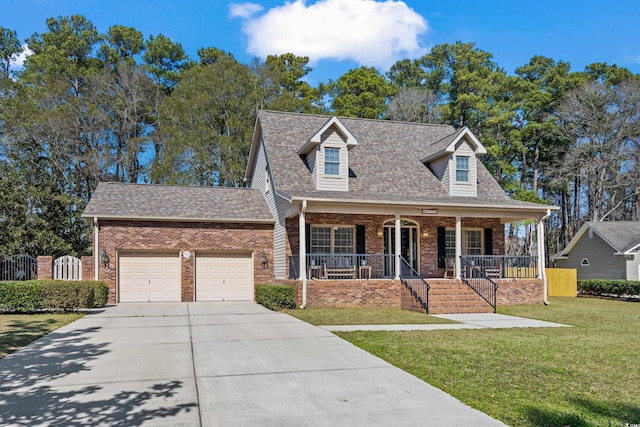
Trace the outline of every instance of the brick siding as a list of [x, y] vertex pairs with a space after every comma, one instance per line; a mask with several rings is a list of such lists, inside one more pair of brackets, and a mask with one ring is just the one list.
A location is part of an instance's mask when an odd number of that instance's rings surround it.
[[[255, 224], [188, 222], [136, 221], [113, 221], [101, 220], [99, 224], [99, 242], [98, 255], [104, 248], [109, 258], [109, 266], [99, 265], [99, 280], [105, 281], [109, 286], [109, 303], [116, 303], [117, 254], [125, 251], [179, 251], [181, 255], [186, 251], [196, 254], [200, 252], [252, 252], [254, 260], [254, 283], [273, 282], [273, 224]], [[185, 258], [181, 256], [181, 298], [183, 302], [194, 301], [195, 269], [195, 257]], [[268, 262], [268, 266], [263, 266], [263, 252]]]

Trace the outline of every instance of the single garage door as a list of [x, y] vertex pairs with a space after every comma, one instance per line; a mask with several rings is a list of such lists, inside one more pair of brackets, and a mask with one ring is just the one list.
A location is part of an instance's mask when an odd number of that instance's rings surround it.
[[181, 282], [179, 253], [175, 253], [127, 253], [119, 256], [119, 302], [181, 302]]
[[213, 255], [196, 255], [196, 301], [252, 301], [254, 297], [253, 274], [253, 262], [251, 254], [217, 254]]

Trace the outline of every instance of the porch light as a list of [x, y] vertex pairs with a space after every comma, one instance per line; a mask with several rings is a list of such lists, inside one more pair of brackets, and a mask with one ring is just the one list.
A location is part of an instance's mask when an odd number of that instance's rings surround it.
[[260, 254], [261, 259], [262, 267], [266, 269], [269, 265], [269, 262], [266, 253], [263, 251], [261, 251]]
[[383, 232], [382, 229], [378, 229], [377, 233], [378, 237], [382, 237], [383, 236]]
[[109, 263], [109, 258], [105, 249], [103, 249], [100, 254], [100, 260], [104, 268], [108, 267]]
[[429, 237], [429, 232], [427, 230], [423, 230], [422, 233], [422, 237], [425, 237], [423, 238]]

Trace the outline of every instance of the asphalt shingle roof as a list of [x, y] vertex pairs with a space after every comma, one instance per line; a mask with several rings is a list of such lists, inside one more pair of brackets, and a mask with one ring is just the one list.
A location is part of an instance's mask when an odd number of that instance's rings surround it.
[[83, 212], [83, 217], [147, 219], [170, 220], [234, 221], [273, 222], [273, 218], [260, 191], [255, 189], [237, 188], [205, 187], [174, 186], [146, 184], [130, 184], [110, 182], [100, 182]]
[[617, 221], [605, 222], [599, 221], [597, 222], [594, 221], [585, 223], [605, 240], [617, 251], [622, 253], [640, 244], [640, 221]]
[[454, 197], [449, 195], [445, 187], [421, 161], [425, 154], [431, 153], [434, 143], [438, 147], [459, 133], [452, 126], [349, 118], [338, 118], [358, 141], [358, 145], [349, 152], [349, 165], [350, 169], [349, 190], [345, 192], [316, 190], [312, 175], [297, 152], [328, 120], [327, 116], [267, 111], [260, 111], [258, 115], [266, 148], [274, 183], [278, 192], [292, 198], [317, 198], [350, 201], [405, 202], [431, 204], [441, 203], [467, 205], [491, 205], [497, 207], [543, 207], [543, 205], [512, 200], [505, 193], [486, 168], [478, 162], [478, 182], [477, 197]]

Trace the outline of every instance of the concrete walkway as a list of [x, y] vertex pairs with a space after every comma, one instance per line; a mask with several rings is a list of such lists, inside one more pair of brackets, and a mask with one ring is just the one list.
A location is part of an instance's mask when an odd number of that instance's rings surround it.
[[272, 312], [252, 303], [159, 303], [153, 304], [121, 304], [86, 316], [0, 360], [0, 425], [95, 426], [99, 425], [234, 426], [352, 426], [369, 425], [392, 426], [499, 426], [503, 424], [467, 406], [445, 393], [320, 328], [312, 326], [285, 314]]
[[329, 325], [320, 327], [326, 330], [335, 332], [366, 331], [408, 331], [423, 330], [468, 329], [505, 328], [528, 328], [551, 327], [567, 327], [568, 325], [513, 316], [491, 313], [481, 313], [477, 314], [451, 314], [433, 315], [436, 317], [452, 320], [461, 323], [445, 324], [403, 324], [381, 325]]

